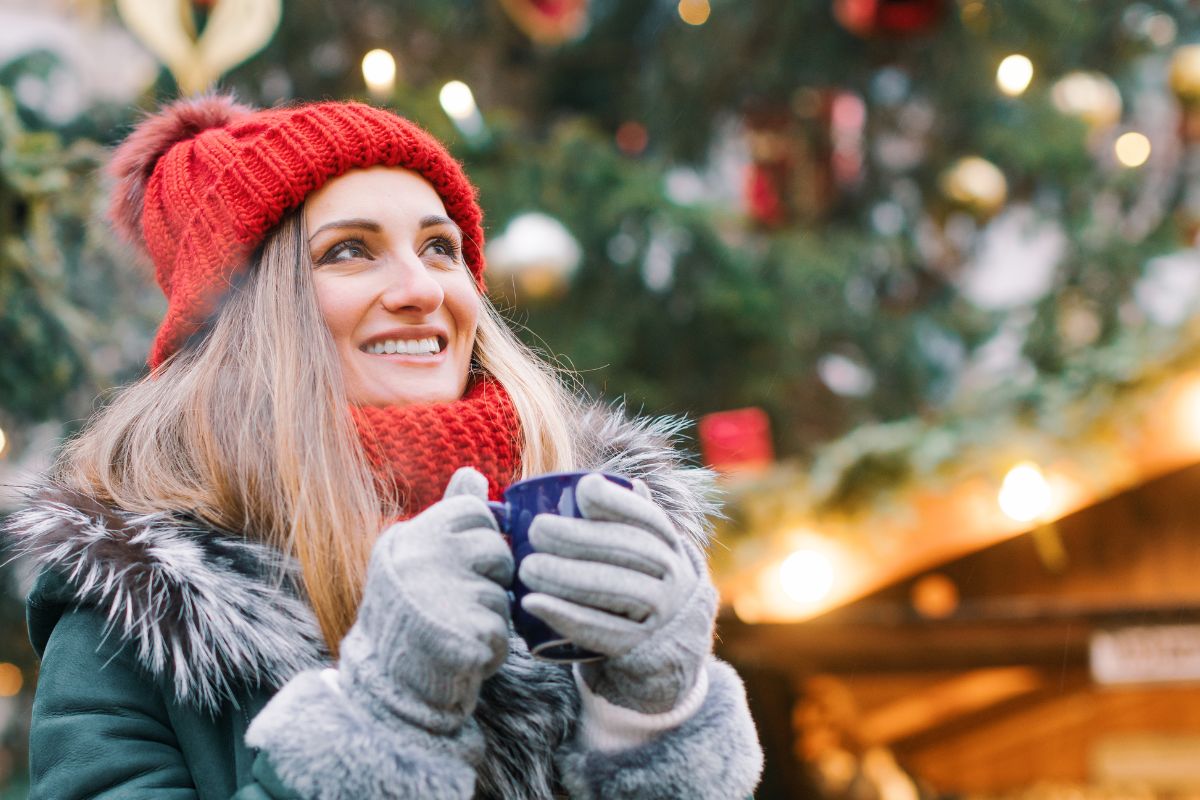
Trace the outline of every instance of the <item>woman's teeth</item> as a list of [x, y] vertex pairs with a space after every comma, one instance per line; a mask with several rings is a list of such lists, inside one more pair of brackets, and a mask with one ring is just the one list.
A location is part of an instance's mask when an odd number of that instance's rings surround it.
[[387, 340], [373, 343], [365, 348], [366, 352], [374, 354], [396, 354], [419, 355], [430, 355], [439, 353], [441, 349], [438, 339], [434, 337], [420, 339], [406, 340]]

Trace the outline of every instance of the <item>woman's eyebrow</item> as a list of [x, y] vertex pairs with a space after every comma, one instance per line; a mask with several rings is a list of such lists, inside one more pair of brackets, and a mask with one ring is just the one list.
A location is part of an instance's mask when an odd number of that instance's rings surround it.
[[353, 218], [355, 219], [336, 220], [323, 225], [313, 232], [308, 241], [311, 242], [314, 238], [325, 230], [339, 228], [353, 228], [377, 232], [382, 230], [381, 225], [377, 222], [373, 220], [361, 218]]
[[452, 227], [461, 237], [462, 233], [460, 228], [454, 221], [447, 217], [439, 215], [429, 215], [422, 218], [419, 223], [421, 229], [438, 226], [445, 225]]

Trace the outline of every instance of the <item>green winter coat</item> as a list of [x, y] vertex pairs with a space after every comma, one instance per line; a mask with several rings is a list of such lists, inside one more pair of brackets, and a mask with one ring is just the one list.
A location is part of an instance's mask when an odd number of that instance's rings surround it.
[[[55, 572], [44, 572], [28, 597], [27, 614], [31, 642], [43, 662], [33, 709], [34, 723], [30, 740], [32, 789], [29, 800], [58, 800], [77, 797], [134, 800], [257, 800], [298, 797], [282, 785], [267, 762], [244, 744], [245, 729], [270, 698], [271, 691], [246, 689], [223, 704], [215, 716], [176, 701], [164, 677], [153, 678], [139, 665], [132, 648], [113, 635], [105, 636], [105, 618], [95, 607], [76, 607], [68, 582]], [[104, 747], [78, 747], [79, 741], [103, 743]]]
[[[40, 569], [27, 606], [30, 637], [42, 661], [31, 726], [31, 800], [115, 799], [134, 800], [267, 800], [274, 798], [466, 797], [508, 800], [641, 798], [727, 800], [749, 796], [761, 772], [762, 756], [737, 673], [714, 658], [709, 664], [709, 694], [693, 717], [640, 746], [615, 752], [591, 751], [575, 737], [580, 698], [569, 669], [533, 660], [519, 639], [512, 639], [508, 661], [484, 685], [469, 724], [483, 738], [483, 754], [463, 792], [461, 762], [454, 782], [439, 773], [437, 743], [351, 704], [317, 674], [328, 663], [312, 612], [295, 591], [295, 566], [265, 545], [205, 527], [175, 513], [136, 515], [104, 507], [80, 496], [49, 488], [6, 525], [8, 539]], [[706, 533], [703, 473], [683, 466], [668, 444], [669, 430], [595, 411], [579, 423], [597, 444], [592, 468], [642, 477], [681, 530], [701, 542]], [[272, 732], [255, 738], [254, 727]]]

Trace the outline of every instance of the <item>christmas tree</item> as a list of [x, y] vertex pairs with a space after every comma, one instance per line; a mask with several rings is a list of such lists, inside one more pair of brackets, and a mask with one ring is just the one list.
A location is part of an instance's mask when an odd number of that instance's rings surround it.
[[358, 98], [395, 108], [449, 143], [481, 190], [493, 293], [525, 338], [570, 367], [589, 390], [649, 412], [700, 416], [749, 406], [766, 412], [773, 451], [811, 473], [821, 502], [846, 508], [870, 504], [876, 490], [929, 474], [1009, 423], [1065, 431], [1110, 415], [1121, 392], [1173, 369], [1195, 351], [1191, 312], [1200, 289], [1195, 237], [1200, 223], [1200, 49], [1200, 10], [1183, 1], [1074, 3], [1025, 0], [816, 0], [809, 2], [582, 0], [253, 1], [245, 19], [233, 19], [225, 0], [172, 0], [160, 4], [65, 1], [0, 11], [26, 38], [0, 60], [0, 363], [0, 478], [41, 457], [40, 422], [69, 433], [103, 391], [138, 376], [162, 304], [148, 276], [102, 225], [104, 147], [122, 138], [140, 109], [214, 82], [259, 105], [326, 97]]
[[[596, 388], [654, 410], [700, 414], [743, 405], [767, 409], [780, 453], [796, 454], [865, 422], [936, 412], [991, 384], [1028, 386], [1061, 372], [1077, 352], [1113, 342], [1131, 328], [1176, 324], [1185, 313], [1154, 293], [1184, 272], [1192, 229], [1188, 64], [1181, 55], [1194, 14], [1176, 5], [894, 2], [712, 4], [690, 0], [681, 4], [619, 2], [565, 3], [549, 12], [534, 3], [289, 4], [264, 49], [219, 78], [248, 101], [267, 104], [312, 97], [360, 97], [393, 106], [449, 140], [480, 186], [496, 270], [494, 288], [520, 323]], [[128, 276], [128, 254], [117, 252], [91, 222], [103, 200], [90, 172], [101, 157], [91, 143], [110, 144], [127, 130], [135, 111], [177, 91], [170, 70], [126, 91], [129, 105], [93, 95], [67, 109], [53, 85], [82, 67], [49, 50], [32, 48], [4, 69], [16, 97], [7, 110], [4, 215], [12, 246], [6, 259], [4, 409], [11, 425], [66, 412], [74, 389], [83, 397], [134, 373], [156, 302]], [[142, 27], [99, 4], [90, 18], [63, 20], [83, 37]], [[394, 66], [394, 77], [368, 88], [360, 68], [364, 54], [378, 47]], [[449, 82], [468, 91], [458, 121], [438, 102]], [[187, 3], [199, 38], [220, 4]], [[1148, 161], [1121, 161], [1115, 142], [1149, 149]], [[78, 316], [128, 344], [119, 355]], [[87, 280], [127, 292], [121, 300]], [[113, 332], [107, 312], [130, 328]]]

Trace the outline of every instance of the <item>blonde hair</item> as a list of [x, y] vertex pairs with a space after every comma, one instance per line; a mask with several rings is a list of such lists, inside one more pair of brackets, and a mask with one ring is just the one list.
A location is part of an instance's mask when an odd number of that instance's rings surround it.
[[[62, 451], [51, 477], [59, 484], [130, 512], [185, 511], [220, 529], [266, 542], [297, 560], [308, 599], [332, 653], [354, 621], [373, 540], [399, 507], [398, 498], [382, 493], [373, 478], [352, 421], [338, 359], [315, 298], [303, 214], [294, 211], [267, 238], [238, 283], [231, 287], [206, 335], [165, 362], [155, 373], [118, 391]], [[473, 356], [476, 371], [494, 377], [510, 393], [522, 430], [521, 476], [576, 468], [575, 436], [570, 424], [579, 404], [562, 382], [560, 371], [536, 355], [515, 336], [485, 296], [480, 295], [481, 312]]]

